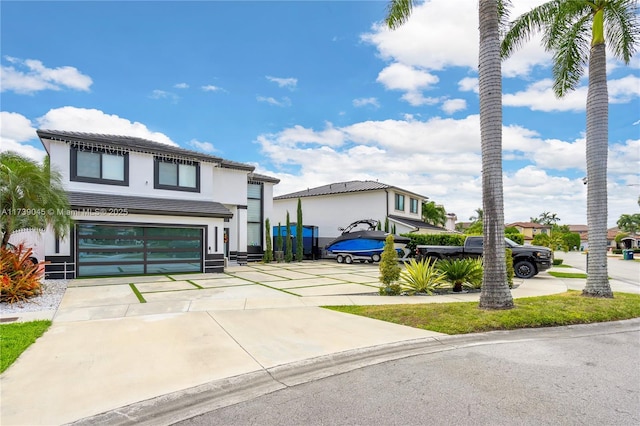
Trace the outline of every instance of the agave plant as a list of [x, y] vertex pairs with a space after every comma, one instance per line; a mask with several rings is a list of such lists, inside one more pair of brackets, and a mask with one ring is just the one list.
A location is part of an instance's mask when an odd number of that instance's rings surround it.
[[436, 263], [436, 267], [446, 278], [446, 280], [452, 283], [454, 292], [458, 292], [462, 291], [463, 285], [470, 288], [480, 288], [482, 283], [483, 273], [482, 259], [465, 258], [467, 259], [449, 259], [441, 260]]
[[434, 263], [427, 260], [417, 261], [414, 259], [410, 259], [409, 263], [405, 265], [405, 270], [400, 273], [400, 280], [403, 290], [412, 295], [416, 293], [426, 293], [430, 295], [436, 288], [440, 288], [446, 283], [445, 276], [439, 271]]

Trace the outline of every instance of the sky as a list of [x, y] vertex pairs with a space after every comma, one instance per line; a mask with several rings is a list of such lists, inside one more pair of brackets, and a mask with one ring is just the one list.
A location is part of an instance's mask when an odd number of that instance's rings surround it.
[[[281, 179], [273, 194], [279, 195], [336, 182], [372, 179], [425, 196], [466, 222], [482, 204], [478, 85], [478, 27], [477, 0], [430, 0], [416, 6], [408, 23], [392, 32], [383, 25], [387, 1], [238, 1], [42, 2], [1, 1], [0, 151], [12, 150], [40, 161], [46, 154], [35, 130], [46, 129], [136, 136], [253, 165], [256, 172]], [[555, 213], [562, 224], [586, 224], [585, 142], [587, 78], [562, 100], [552, 95], [551, 55], [540, 47], [540, 37], [535, 37], [503, 63], [503, 158], [505, 222], [528, 221], [544, 212]], [[639, 213], [640, 175], [640, 52], [628, 66], [608, 55], [609, 125], [608, 188], [610, 228], [622, 214]], [[516, 0], [512, 18], [543, 2], [541, 0]]]

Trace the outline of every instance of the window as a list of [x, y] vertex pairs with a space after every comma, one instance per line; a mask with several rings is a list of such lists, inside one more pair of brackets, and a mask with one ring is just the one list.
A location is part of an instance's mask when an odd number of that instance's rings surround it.
[[248, 200], [247, 201], [247, 240], [248, 250], [252, 247], [262, 247], [263, 232], [262, 219], [263, 214], [262, 207], [263, 185], [258, 183], [249, 183], [247, 191]]
[[418, 200], [413, 198], [410, 198], [410, 212], [413, 213], [417, 214], [418, 212]]
[[404, 211], [404, 202], [405, 198], [404, 195], [399, 194], [395, 194], [395, 210]]
[[159, 189], [177, 190], [195, 192], [200, 192], [200, 169], [198, 163], [173, 160], [172, 161], [156, 158], [154, 170], [154, 188]]
[[129, 175], [128, 170], [128, 153], [112, 153], [105, 150], [85, 149], [80, 149], [76, 147], [71, 147], [71, 181], [77, 181], [104, 184], [128, 186]]

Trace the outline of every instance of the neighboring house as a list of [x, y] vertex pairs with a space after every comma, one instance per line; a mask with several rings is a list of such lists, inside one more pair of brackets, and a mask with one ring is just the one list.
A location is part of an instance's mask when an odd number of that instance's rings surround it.
[[531, 242], [535, 236], [539, 234], [551, 235], [551, 225], [545, 225], [533, 222], [513, 222], [515, 223], [506, 224], [505, 227], [515, 227], [518, 231], [520, 233], [524, 235], [525, 244], [527, 243], [531, 244]]
[[[323, 247], [341, 234], [340, 228], [344, 228], [355, 221], [363, 219], [372, 219], [380, 221], [383, 231], [385, 218], [389, 218], [389, 230], [395, 225], [396, 234], [412, 232], [420, 230], [427, 231], [435, 228], [421, 221], [422, 213], [422, 203], [429, 197], [375, 181], [351, 181], [330, 184], [273, 197], [273, 215], [269, 217], [272, 225], [285, 224], [288, 210], [291, 223], [296, 221], [298, 197], [301, 199], [304, 225], [318, 226], [319, 246]], [[446, 232], [445, 228], [438, 228], [439, 232]]]
[[570, 232], [579, 234], [580, 238], [580, 245], [579, 250], [581, 251], [585, 250], [588, 246], [588, 225], [568, 225], [569, 230]]
[[192, 272], [223, 272], [226, 258], [244, 263], [254, 255], [261, 258], [264, 244], [263, 220], [271, 214], [273, 187], [279, 180], [253, 173], [253, 166], [135, 137], [48, 130], [37, 130], [38, 135], [50, 158], [51, 165], [62, 174], [62, 184], [66, 188], [75, 224], [68, 237], [62, 240], [49, 233], [45, 237], [46, 273], [47, 278], [70, 278], [92, 276]]

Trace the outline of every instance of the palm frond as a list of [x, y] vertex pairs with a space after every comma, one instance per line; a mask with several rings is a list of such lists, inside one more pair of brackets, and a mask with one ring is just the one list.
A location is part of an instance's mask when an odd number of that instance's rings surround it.
[[508, 30], [505, 34], [501, 46], [501, 56], [505, 58], [509, 57], [514, 52], [523, 46], [536, 33], [542, 30], [550, 21], [559, 7], [563, 4], [562, 0], [553, 0], [533, 8], [528, 12], [523, 14], [511, 23]]
[[387, 10], [387, 17], [385, 18], [385, 22], [390, 29], [394, 30], [398, 28], [407, 22], [412, 13], [413, 5], [413, 0], [390, 0]]
[[563, 32], [558, 34], [557, 38], [553, 42], [553, 69], [554, 83], [553, 88], [554, 92], [557, 97], [563, 97], [567, 92], [576, 88], [585, 69], [589, 55], [590, 39], [591, 31], [589, 26], [590, 16], [587, 15], [576, 21], [567, 29]]
[[616, 0], [607, 2], [604, 12], [606, 44], [616, 58], [628, 64], [632, 56], [636, 53], [640, 39], [640, 21], [638, 17], [638, 4], [637, 0]]

